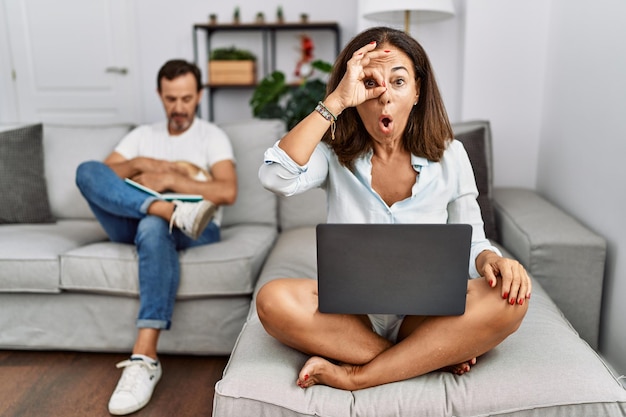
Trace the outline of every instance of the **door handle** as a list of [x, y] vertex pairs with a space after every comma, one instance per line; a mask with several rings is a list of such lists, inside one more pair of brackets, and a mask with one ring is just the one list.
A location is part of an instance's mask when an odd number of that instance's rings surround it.
[[114, 73], [122, 75], [126, 75], [128, 73], [128, 69], [123, 67], [107, 67], [105, 70], [106, 73]]

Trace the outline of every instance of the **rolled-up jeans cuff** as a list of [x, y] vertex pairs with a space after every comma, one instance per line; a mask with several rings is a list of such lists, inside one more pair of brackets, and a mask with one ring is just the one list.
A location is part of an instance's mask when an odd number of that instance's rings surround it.
[[146, 199], [142, 204], [140, 208], [140, 212], [146, 214], [147, 214], [149, 206], [155, 201], [160, 199], [151, 196], [147, 198]]
[[169, 330], [171, 323], [168, 321], [163, 320], [145, 319], [138, 319], [135, 325], [139, 328], [151, 328], [156, 329]]

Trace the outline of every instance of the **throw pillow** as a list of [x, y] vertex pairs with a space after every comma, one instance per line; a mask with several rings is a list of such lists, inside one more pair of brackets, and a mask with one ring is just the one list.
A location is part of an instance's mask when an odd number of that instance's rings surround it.
[[454, 135], [456, 139], [462, 142], [468, 154], [474, 173], [479, 195], [477, 199], [480, 207], [483, 219], [486, 237], [491, 240], [498, 241], [498, 234], [495, 221], [495, 216], [491, 200], [487, 162], [485, 138], [486, 134], [485, 127], [480, 127], [476, 129]]
[[42, 124], [28, 126], [0, 132], [0, 194], [4, 197], [0, 206], [0, 224], [15, 223], [51, 223], [55, 221], [51, 214], [44, 172], [43, 146], [42, 141], [43, 131]]

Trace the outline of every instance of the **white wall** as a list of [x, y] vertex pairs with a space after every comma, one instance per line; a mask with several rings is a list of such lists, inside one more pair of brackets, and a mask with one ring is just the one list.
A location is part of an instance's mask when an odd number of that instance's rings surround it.
[[545, 68], [546, 46], [551, 2], [543, 0], [468, 0], [466, 5], [464, 65], [461, 102], [461, 115], [463, 120], [486, 119], [491, 121], [494, 138], [494, 185], [535, 187]]
[[[158, 120], [162, 117], [162, 107], [155, 94], [156, 84], [156, 74], [160, 66], [168, 59], [175, 57], [193, 60], [192, 26], [196, 23], [208, 23], [208, 14], [215, 13], [218, 17], [218, 22], [231, 23], [235, 6], [239, 6], [241, 11], [241, 21], [249, 23], [253, 22], [257, 12], [263, 12], [267, 22], [276, 22], [276, 9], [282, 4], [286, 22], [297, 22], [301, 13], [308, 13], [310, 22], [338, 22], [342, 33], [341, 46], [356, 33], [356, 19], [354, 15], [356, 0], [347, 1], [319, 0], [313, 3], [270, 0], [261, 3], [254, 0], [211, 2], [203, 0], [184, 0], [180, 3], [166, 0], [134, 0], [135, 4], [137, 39], [141, 72], [146, 75], [141, 83], [141, 94], [144, 99], [142, 121], [147, 122]], [[252, 91], [240, 90], [229, 90], [228, 92], [218, 91], [216, 97], [216, 121], [228, 121], [252, 116], [248, 101]], [[241, 33], [230, 32], [216, 34], [212, 46], [236, 46], [252, 50], [261, 61], [260, 33]], [[278, 67], [288, 75], [293, 71], [299, 56], [299, 32], [284, 35], [277, 46], [279, 53]], [[314, 52], [316, 58], [332, 61], [334, 57], [334, 41], [331, 37], [311, 32], [310, 35], [317, 39]], [[205, 48], [200, 32], [198, 32], [200, 49]], [[202, 72], [206, 71], [205, 65], [200, 65]], [[257, 66], [262, 67], [264, 62], [260, 61]]]
[[621, 373], [626, 373], [626, 333], [624, 322], [626, 315], [626, 210], [626, 26], [624, 22], [626, 3], [622, 0], [554, 0], [550, 26], [547, 69], [545, 84], [541, 141], [538, 158], [537, 187], [539, 191], [581, 220], [608, 240], [608, 249], [601, 334], [601, 351]]
[[12, 80], [12, 67], [7, 18], [6, 14], [5, 3], [1, 1], [0, 6], [0, 122], [5, 123], [14, 123], [20, 121], [17, 109], [14, 84]]
[[[210, 13], [217, 13], [219, 22], [231, 22], [235, 4], [240, 6], [242, 22], [252, 22], [257, 12], [263, 12], [267, 22], [275, 21], [276, 7], [282, 5], [286, 21], [293, 22], [298, 21], [300, 13], [307, 12], [310, 21], [320, 22], [335, 21], [339, 23], [341, 34], [341, 47], [360, 31], [367, 27], [383, 23], [359, 18], [358, 0], [335, 1], [331, 0], [319, 0], [313, 4], [303, 3], [292, 4], [278, 0], [261, 3], [251, 0], [216, 2], [211, 4], [198, 0], [186, 0], [183, 8], [166, 0], [135, 0], [136, 25], [140, 67], [139, 71], [147, 76], [142, 78], [140, 94], [142, 98], [142, 122], [150, 122], [162, 118], [161, 105], [155, 93], [156, 73], [163, 62], [173, 57], [193, 59], [192, 24], [206, 22]], [[411, 27], [412, 32], [426, 48], [434, 67], [451, 120], [461, 120], [459, 97], [461, 90], [461, 51], [463, 37], [461, 19], [453, 19]], [[252, 116], [248, 102], [251, 92], [246, 90], [219, 90], [215, 93], [216, 103], [215, 121], [227, 121]], [[258, 33], [243, 33], [230, 32], [214, 34], [213, 47], [237, 45], [257, 53], [259, 59], [258, 68], [263, 66]], [[278, 67], [289, 77], [299, 56], [297, 33], [288, 33], [282, 36], [278, 33]], [[312, 31], [308, 33], [315, 41], [314, 57], [333, 62], [334, 57], [334, 39], [327, 34]], [[198, 32], [198, 41], [202, 59], [205, 47], [202, 32]], [[455, 0], [458, 12], [462, 14], [463, 0]], [[205, 65], [200, 65], [202, 72], [206, 70]], [[402, 28], [401, 22], [395, 27]]]

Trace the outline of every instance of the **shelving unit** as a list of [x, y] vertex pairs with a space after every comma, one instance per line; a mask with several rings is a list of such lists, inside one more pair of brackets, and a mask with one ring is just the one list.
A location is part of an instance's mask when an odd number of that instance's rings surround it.
[[[251, 23], [229, 24], [194, 24], [192, 33], [194, 56], [194, 62], [199, 66], [198, 33], [203, 33], [206, 38], [206, 56], [210, 57], [212, 49], [212, 36], [218, 32], [260, 32], [262, 39], [262, 46], [263, 66], [261, 75], [261, 79], [275, 70], [276, 70], [276, 59], [277, 55], [276, 46], [276, 33], [282, 31], [329, 31], [334, 34], [335, 44], [335, 56], [339, 54], [340, 48], [340, 29], [338, 23], [334, 22], [312, 22], [308, 23]], [[218, 89], [251, 89], [255, 86], [245, 85], [211, 85], [210, 80], [204, 86], [207, 99], [209, 120], [213, 120], [214, 116], [214, 91]]]

